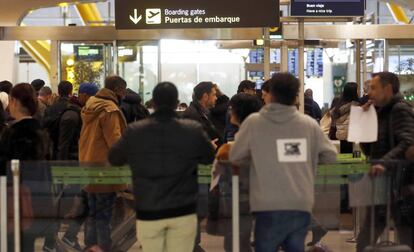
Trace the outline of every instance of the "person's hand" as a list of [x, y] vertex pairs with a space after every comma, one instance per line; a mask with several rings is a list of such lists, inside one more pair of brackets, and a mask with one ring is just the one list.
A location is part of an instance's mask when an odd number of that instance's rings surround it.
[[372, 165], [369, 171], [369, 175], [372, 177], [378, 176], [384, 173], [386, 169], [383, 165], [379, 164], [374, 164], [376, 165]]
[[225, 161], [229, 160], [229, 154], [231, 146], [231, 145], [227, 143], [223, 145], [219, 148], [219, 149], [216, 155], [216, 159], [220, 161]]
[[367, 100], [369, 101], [365, 104], [361, 106], [363, 110], [364, 111], [368, 111], [371, 105], [373, 104], [372, 100]]
[[215, 151], [218, 147], [217, 143], [219, 139], [217, 138], [213, 140], [212, 139], [211, 143]]

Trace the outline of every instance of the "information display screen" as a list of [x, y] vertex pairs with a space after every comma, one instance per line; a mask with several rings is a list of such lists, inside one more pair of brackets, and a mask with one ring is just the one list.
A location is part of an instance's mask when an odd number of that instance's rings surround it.
[[298, 62], [299, 57], [299, 53], [298, 49], [293, 49], [288, 51], [288, 72], [296, 76], [298, 76], [299, 72], [299, 60]]
[[118, 60], [121, 62], [133, 62], [137, 60], [137, 48], [133, 46], [122, 46], [118, 47]]
[[291, 0], [291, 16], [363, 16], [365, 11], [365, 0]]
[[306, 55], [307, 55], [306, 60], [307, 58], [306, 65], [306, 77], [310, 78], [311, 77], [321, 78], [323, 75], [323, 49], [321, 48], [317, 48], [313, 49], [307, 50]]
[[103, 47], [101, 46], [90, 46], [78, 45], [74, 45], [75, 59], [77, 61], [83, 61], [92, 62], [99, 61], [103, 61]]
[[116, 29], [142, 29], [197, 28], [221, 28], [244, 27], [277, 27], [279, 24], [279, 0], [260, 0], [256, 1], [248, 0], [177, 0], [173, 1], [157, 0], [116, 0], [115, 5], [115, 17]]

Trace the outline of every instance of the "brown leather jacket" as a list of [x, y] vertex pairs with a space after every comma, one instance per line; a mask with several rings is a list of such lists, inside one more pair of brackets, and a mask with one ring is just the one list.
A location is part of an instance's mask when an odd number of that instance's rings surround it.
[[[118, 100], [116, 95], [113, 91], [104, 88], [97, 93], [96, 96], [90, 98], [82, 110], [81, 115], [83, 124], [80, 136], [79, 145], [79, 161], [82, 163], [100, 163], [104, 164], [108, 163], [108, 153], [111, 146], [119, 140], [127, 125], [126, 121], [118, 105]], [[84, 189], [88, 192], [93, 193], [107, 193], [120, 191], [126, 189], [126, 185], [89, 185]]]

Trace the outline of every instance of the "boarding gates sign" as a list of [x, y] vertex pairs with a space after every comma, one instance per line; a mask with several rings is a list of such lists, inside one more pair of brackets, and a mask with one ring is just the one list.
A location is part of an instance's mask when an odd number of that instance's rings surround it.
[[115, 5], [115, 17], [116, 29], [171, 29], [194, 28], [225, 28], [248, 27], [277, 27], [279, 24], [279, 0], [180, 0], [116, 0]]
[[348, 17], [357, 16], [364, 16], [365, 8], [365, 0], [291, 0], [291, 16], [317, 17], [336, 16]]

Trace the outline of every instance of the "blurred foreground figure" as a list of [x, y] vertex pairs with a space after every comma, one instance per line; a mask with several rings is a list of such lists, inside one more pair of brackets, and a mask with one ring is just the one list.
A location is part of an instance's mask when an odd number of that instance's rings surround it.
[[189, 252], [193, 250], [197, 232], [197, 217], [196, 213], [198, 192], [197, 171], [198, 164], [210, 164], [214, 158], [214, 150], [207, 135], [200, 124], [192, 120], [178, 118], [176, 110], [178, 103], [178, 90], [172, 83], [164, 82], [157, 85], [153, 92], [153, 100], [155, 111], [149, 118], [130, 125], [120, 140], [112, 148], [109, 154], [109, 161], [114, 165], [130, 165], [132, 170], [136, 211], [138, 239], [142, 245], [144, 252]]

